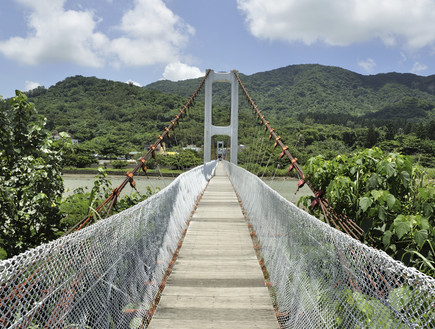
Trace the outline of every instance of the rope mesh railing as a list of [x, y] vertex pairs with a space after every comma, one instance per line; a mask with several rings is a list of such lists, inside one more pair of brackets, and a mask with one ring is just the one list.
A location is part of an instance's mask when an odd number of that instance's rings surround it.
[[226, 169], [242, 203], [247, 217], [261, 246], [260, 253], [268, 275], [268, 284], [273, 295], [278, 319], [282, 328], [435, 328], [435, 280], [413, 268], [409, 268], [394, 260], [385, 253], [367, 246], [322, 222], [293, 205], [267, 186], [257, 177], [241, 168], [225, 162]]
[[155, 153], [159, 145], [163, 145], [165, 138], [170, 138], [171, 129], [174, 132], [175, 127], [179, 125], [179, 121], [187, 115], [187, 110], [193, 106], [196, 98], [200, 92], [211, 70], [207, 70], [205, 75], [191, 96], [183, 107], [169, 124], [158, 137], [154, 143], [150, 145], [146, 154], [138, 160], [136, 165], [132, 171], [127, 171], [125, 180], [116, 188], [112, 192], [105, 201], [96, 208], [95, 212], [84, 218], [66, 233], [80, 230], [81, 229], [92, 222], [96, 214], [105, 218], [111, 214], [113, 208], [116, 203], [121, 192], [127, 184], [130, 184], [132, 188], [136, 188], [136, 184], [134, 180], [134, 176], [141, 168], [147, 174], [147, 162], [151, 157], [155, 158]]
[[[297, 174], [300, 180], [297, 184], [298, 189], [305, 185], [307, 185], [312, 191], [315, 197], [315, 199], [312, 204], [314, 206], [319, 205], [321, 208], [326, 222], [330, 223], [336, 228], [342, 230], [353, 237], [362, 240], [364, 237], [364, 232], [353, 220], [341, 213], [341, 214], [336, 213], [327, 200], [323, 195], [325, 191], [319, 191], [315, 189], [305, 175], [302, 168], [299, 164], [297, 159], [291, 154], [287, 145], [285, 145], [282, 139], [272, 127], [265, 117], [265, 116], [257, 106], [245, 87], [236, 71], [234, 71], [235, 76], [249, 105], [252, 109], [258, 120], [260, 125], [264, 125], [264, 131], [269, 133], [269, 140], [274, 139], [274, 148], [279, 146], [282, 150], [280, 157], [281, 159], [285, 156], [289, 159], [291, 164], [288, 169], [288, 172], [294, 170]], [[370, 236], [368, 240], [372, 240]]]
[[150, 317], [156, 295], [161, 287], [162, 280], [188, 222], [196, 201], [203, 192], [212, 174], [217, 162], [211, 162], [179, 176], [166, 188], [139, 204], [129, 209], [76, 232], [7, 260], [0, 261], [0, 328], [145, 328]]

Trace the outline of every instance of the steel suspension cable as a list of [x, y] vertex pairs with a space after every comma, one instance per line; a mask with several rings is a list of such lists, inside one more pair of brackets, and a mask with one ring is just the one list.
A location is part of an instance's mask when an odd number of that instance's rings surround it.
[[[126, 178], [118, 187], [114, 189], [109, 197], [100, 205], [95, 210], [95, 214], [99, 216], [106, 209], [105, 217], [109, 215], [120, 193], [128, 182], [134, 189], [136, 184], [133, 178], [140, 168], [146, 173], [147, 169], [146, 164], [150, 157], [155, 158], [155, 152], [158, 145], [162, 143], [165, 137], [170, 138], [170, 130], [174, 130], [175, 126], [179, 124], [180, 119], [183, 119], [187, 113], [187, 109], [193, 106], [196, 97], [202, 88], [211, 70], [207, 70], [206, 74], [195, 91], [183, 107], [167, 127], [165, 127], [163, 132], [158, 138], [154, 144], [150, 145], [150, 148], [146, 154], [138, 160], [136, 167], [133, 170], [126, 173]], [[51, 324], [57, 323], [58, 319], [62, 317], [71, 302], [71, 296], [74, 296], [77, 285], [83, 276], [86, 270], [86, 265], [82, 269], [74, 279], [73, 286], [62, 294], [63, 301], [61, 301], [53, 312], [48, 321]], [[52, 267], [52, 256], [50, 256], [37, 268], [33, 272], [26, 280], [23, 284], [18, 286], [18, 289], [14, 289], [8, 296], [2, 296], [1, 302], [12, 298], [12, 296], [18, 295], [22, 296], [30, 293], [33, 286], [37, 283], [36, 274], [40, 271], [42, 267]], [[67, 235], [72, 232], [80, 230], [92, 221], [93, 213], [83, 219], [64, 234]], [[46, 287], [46, 296], [55, 288], [58, 278], [54, 278], [54, 282], [52, 287]], [[59, 246], [57, 252], [59, 253], [63, 246], [67, 244], [68, 238], [63, 244]], [[86, 256], [85, 264], [87, 264], [90, 258], [89, 252]], [[32, 316], [41, 309], [36, 307]], [[63, 275], [67, 269], [63, 269], [65, 270], [59, 274], [59, 278]]]
[[[135, 168], [131, 171], [126, 172], [126, 178], [118, 187], [114, 189], [108, 198], [100, 205], [95, 210], [96, 213], [101, 214], [105, 210], [104, 218], [107, 218], [110, 214], [114, 205], [117, 201], [120, 194], [124, 187], [129, 184], [134, 188], [136, 184], [133, 178], [136, 173], [141, 169], [146, 173], [148, 169], [146, 163], [151, 157], [155, 158], [155, 154], [158, 146], [162, 144], [165, 137], [170, 138], [170, 131], [175, 129], [176, 125], [178, 125], [180, 120], [187, 114], [187, 110], [194, 105], [195, 99], [201, 90], [211, 70], [207, 70], [204, 77], [190, 98], [189, 98], [184, 106], [170, 123], [158, 137], [154, 144], [151, 144], [147, 153], [139, 159]], [[93, 220], [94, 214], [90, 214], [66, 233], [67, 234], [73, 231], [78, 231]]]
[[324, 192], [315, 189], [309, 181], [308, 182], [303, 170], [299, 164], [297, 159], [290, 152], [288, 146], [284, 144], [283, 140], [271, 126], [257, 106], [245, 87], [236, 71], [234, 71], [237, 80], [247, 100], [258, 120], [260, 125], [264, 125], [265, 129], [265, 132], [269, 132], [269, 139], [275, 139], [274, 148], [280, 146], [282, 150], [280, 157], [281, 159], [285, 156], [290, 160], [291, 164], [287, 171], [289, 172], [295, 170], [299, 178], [297, 185], [299, 190], [305, 183], [311, 190], [315, 196], [312, 206], [319, 205], [327, 223], [330, 224], [330, 219], [336, 228], [342, 230], [349, 235], [357, 239], [362, 240], [364, 232], [353, 220], [342, 214], [337, 214], [324, 196], [323, 197]]
[[[337, 230], [342, 230], [350, 236], [358, 240], [363, 240], [364, 231], [351, 219], [343, 214], [337, 214], [328, 201], [323, 195], [323, 192], [315, 189], [310, 182], [306, 181], [306, 177], [302, 169], [298, 163], [298, 159], [292, 156], [287, 145], [285, 145], [281, 138], [271, 126], [254, 102], [241, 80], [236, 70], [234, 73], [246, 97], [248, 102], [251, 106], [254, 114], [256, 114], [260, 124], [265, 126], [265, 132], [269, 131], [269, 139], [274, 138], [275, 141], [274, 146], [275, 149], [279, 144], [282, 150], [280, 157], [281, 160], [285, 154], [290, 159], [291, 164], [288, 170], [289, 174], [294, 168], [299, 178], [299, 182], [297, 183], [298, 189], [306, 184], [315, 195], [315, 199], [312, 204], [314, 206], [319, 205], [321, 208], [326, 222], [331, 225], [330, 220]], [[348, 279], [353, 291], [361, 292], [361, 289], [358, 283], [350, 272], [348, 272]], [[375, 289], [379, 290], [372, 275], [365, 271], [366, 277]], [[344, 255], [340, 251], [338, 255], [342, 263], [348, 268], [347, 261]], [[386, 283], [385, 274], [375, 269], [376, 277], [379, 277]], [[366, 261], [371, 263], [371, 260], [363, 251], [362, 254]], [[391, 285], [385, 284], [388, 291], [392, 289]], [[369, 239], [373, 240], [369, 235]], [[353, 254], [356, 251], [352, 250]], [[335, 244], [337, 242], [333, 239]]]

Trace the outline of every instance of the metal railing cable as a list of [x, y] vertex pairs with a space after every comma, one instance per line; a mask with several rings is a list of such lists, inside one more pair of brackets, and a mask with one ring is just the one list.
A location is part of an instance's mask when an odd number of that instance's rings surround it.
[[[95, 212], [84, 218], [68, 231], [65, 235], [68, 235], [72, 232], [76, 232], [84, 228], [91, 223], [95, 217], [102, 218], [103, 216], [108, 217], [120, 194], [124, 187], [129, 183], [133, 189], [136, 185], [133, 177], [140, 168], [146, 173], [147, 169], [146, 164], [150, 157], [155, 158], [155, 152], [158, 145], [163, 143], [164, 138], [170, 138], [170, 131], [174, 129], [181, 119], [187, 114], [187, 110], [194, 105], [194, 100], [201, 90], [210, 71], [208, 70], [205, 76], [201, 81], [199, 85], [183, 107], [167, 127], [165, 127], [163, 132], [158, 138], [154, 144], [150, 145], [148, 152], [144, 156], [140, 158], [136, 166], [132, 171], [127, 171], [125, 179], [118, 187], [114, 189], [109, 197], [100, 205], [95, 210]], [[56, 252], [49, 255], [44, 261], [37, 266], [32, 266], [30, 272], [27, 273], [28, 277], [22, 283], [18, 284], [16, 288], [8, 292], [13, 295], [5, 296], [0, 296], [6, 298], [6, 300], [15, 300], [16, 305], [18, 302], [14, 297], [19, 296], [28, 295], [36, 283], [34, 279], [38, 274], [41, 269], [40, 267], [49, 268], [57, 265], [51, 263]], [[56, 278], [53, 282], [53, 286], [50, 288], [47, 287], [46, 292], [53, 290], [58, 283]], [[65, 240], [62, 244], [58, 246], [61, 250], [69, 241]], [[55, 317], [57, 311], [61, 310], [60, 305], [53, 312], [52, 317]], [[69, 293], [73, 296], [76, 292], [73, 288]], [[89, 254], [85, 257], [88, 259], [92, 256]], [[64, 305], [69, 304], [66, 299]], [[75, 279], [80, 280], [81, 276]], [[49, 326], [53, 325], [50, 321]], [[60, 249], [57, 253], [61, 253]], [[72, 264], [67, 264], [68, 267]], [[82, 270], [81, 275], [84, 275]]]
[[[244, 86], [236, 71], [235, 74], [242, 89], [260, 124], [265, 126], [265, 132], [269, 132], [269, 139], [274, 138], [275, 142], [274, 147], [280, 146], [282, 150], [280, 157], [287, 156], [292, 163], [287, 171], [295, 170], [299, 177], [298, 188], [305, 184], [310, 187], [315, 196], [314, 203], [320, 206], [324, 215], [326, 223], [346, 233], [350, 236], [358, 240], [362, 240], [364, 231], [352, 220], [343, 214], [337, 214], [328, 202], [323, 196], [322, 191], [316, 191], [307, 179], [297, 161], [290, 153], [288, 146], [285, 145], [281, 138], [271, 126], [265, 117], [257, 107]], [[390, 272], [382, 272], [376, 266], [372, 266], [370, 271], [363, 269], [364, 281], [370, 284], [371, 288], [377, 292], [380, 296], [387, 295], [393, 291], [395, 287], [400, 286], [400, 281]], [[351, 272], [347, 271], [346, 281], [353, 291], [361, 293], [364, 288], [359, 281], [355, 279]], [[370, 257], [360, 248], [350, 250], [352, 254], [357, 254], [369, 264], [373, 263]], [[348, 260], [345, 255], [338, 249], [337, 253], [340, 263], [348, 270]], [[334, 235], [331, 240], [336, 243]], [[400, 278], [406, 280], [406, 277]], [[370, 241], [372, 237], [368, 237]]]
[[268, 279], [267, 283], [273, 298], [278, 320], [282, 328], [401, 328], [435, 328], [435, 279], [424, 274], [393, 259], [384, 252], [367, 246], [310, 215], [282, 197], [253, 174], [228, 162], [224, 162], [226, 170], [242, 204], [244, 213], [258, 242], [261, 263], [267, 272]]
[[163, 190], [135, 206], [47, 244], [43, 245], [7, 260], [0, 261], [0, 328], [139, 328], [150, 318], [155, 298], [161, 287], [161, 283], [196, 203], [213, 174], [217, 162], [211, 162], [181, 175]]
[[310, 183], [304, 173], [302, 168], [299, 164], [297, 159], [290, 153], [289, 148], [283, 141], [282, 139], [273, 128], [259, 109], [245, 87], [236, 71], [234, 71], [237, 80], [247, 100], [258, 120], [260, 125], [264, 125], [266, 133], [269, 132], [269, 140], [273, 139], [275, 148], [279, 146], [282, 150], [280, 157], [281, 159], [285, 156], [289, 159], [291, 164], [288, 169], [288, 172], [295, 170], [299, 178], [299, 182], [297, 184], [298, 188], [307, 185], [311, 189], [315, 196], [315, 200], [313, 201], [313, 205], [319, 205], [321, 208], [326, 222], [345, 232], [356, 239], [363, 239], [364, 232], [353, 220], [342, 214], [337, 214], [323, 195], [323, 192], [315, 189]]
[[[109, 216], [114, 205], [117, 201], [119, 194], [128, 183], [133, 187], [135, 186], [134, 175], [141, 169], [146, 173], [147, 170], [146, 163], [151, 157], [155, 158], [157, 147], [163, 143], [165, 138], [170, 138], [170, 133], [179, 123], [180, 119], [183, 119], [186, 114], [188, 109], [194, 105], [194, 102], [197, 96], [200, 92], [209, 74], [210, 70], [207, 70], [204, 77], [192, 95], [183, 107], [167, 127], [165, 127], [161, 135], [159, 135], [155, 143], [150, 145], [146, 154], [138, 160], [137, 164], [133, 170], [126, 173], [126, 178], [118, 187], [114, 189], [110, 196], [98, 207], [96, 209], [97, 213], [103, 212], [106, 207], [105, 217]], [[80, 229], [94, 217], [94, 214], [92, 214], [86, 218], [84, 218], [78, 227]]]

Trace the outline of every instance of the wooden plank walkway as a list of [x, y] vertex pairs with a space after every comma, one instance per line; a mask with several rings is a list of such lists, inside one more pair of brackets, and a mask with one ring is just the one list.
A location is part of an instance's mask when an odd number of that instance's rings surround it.
[[259, 328], [264, 329], [279, 328], [267, 287], [265, 285], [263, 274], [257, 259], [247, 225], [243, 217], [236, 195], [221, 162], [217, 168], [215, 177], [212, 178], [195, 214], [192, 219], [176, 262], [164, 289], [158, 306], [148, 328], [153, 329], [208, 329], [213, 328], [250, 329]]

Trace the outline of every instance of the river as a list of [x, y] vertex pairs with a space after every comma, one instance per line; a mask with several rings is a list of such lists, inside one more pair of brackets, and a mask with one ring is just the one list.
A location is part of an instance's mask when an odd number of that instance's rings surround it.
[[[311, 191], [305, 186], [296, 194], [295, 194], [297, 187], [297, 180], [292, 178], [277, 178], [273, 179], [269, 178], [263, 178], [264, 182], [279, 193], [285, 198], [295, 204], [302, 195], [311, 195]], [[88, 174], [64, 174], [63, 176], [65, 187], [65, 191], [64, 196], [71, 195], [76, 188], [83, 188], [88, 189], [85, 191], [90, 191], [93, 185], [94, 179], [94, 175]], [[148, 178], [145, 176], [136, 176], [135, 179], [137, 191], [144, 193], [149, 185], [154, 192], [155, 190], [162, 189], [172, 182], [175, 179], [171, 177], [156, 177]], [[109, 175], [108, 177], [112, 184], [113, 189], [118, 186], [124, 181], [125, 176], [113, 176]], [[121, 196], [131, 192], [134, 190], [128, 184], [122, 192]]]

